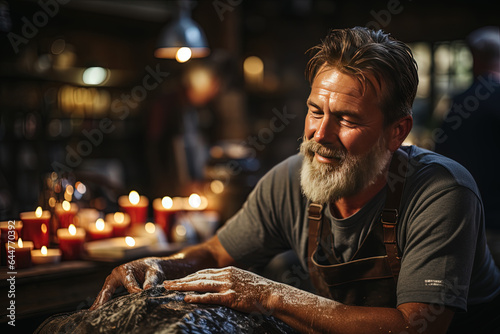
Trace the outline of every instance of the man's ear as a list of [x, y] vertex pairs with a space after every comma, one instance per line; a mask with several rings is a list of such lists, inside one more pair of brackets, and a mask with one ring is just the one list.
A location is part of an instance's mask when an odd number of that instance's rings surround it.
[[392, 152], [396, 151], [401, 145], [411, 131], [413, 123], [413, 119], [412, 116], [408, 115], [394, 122], [388, 126], [386, 130], [387, 140], [388, 149]]

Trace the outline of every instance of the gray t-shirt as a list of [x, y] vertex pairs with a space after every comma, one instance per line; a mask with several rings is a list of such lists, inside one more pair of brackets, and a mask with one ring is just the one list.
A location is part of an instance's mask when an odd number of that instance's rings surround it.
[[[488, 301], [500, 293], [500, 272], [494, 263], [486, 244], [483, 208], [478, 190], [470, 173], [458, 163], [432, 152], [414, 146], [402, 147], [409, 155], [409, 168], [403, 195], [398, 230], [398, 245], [403, 254], [397, 289], [398, 304], [409, 302], [438, 303], [464, 310], [469, 306]], [[307, 210], [310, 202], [301, 194], [300, 173], [303, 155], [297, 154], [277, 165], [261, 179], [243, 206], [217, 233], [223, 246], [236, 261], [247, 266], [261, 266], [266, 264], [277, 254], [292, 249], [298, 256], [304, 271], [307, 271], [307, 253], [308, 227]], [[344, 261], [348, 261], [358, 248], [373, 224], [377, 223], [386, 198], [387, 186], [355, 214], [345, 219], [335, 219], [327, 208], [324, 213], [331, 221], [335, 249]]]

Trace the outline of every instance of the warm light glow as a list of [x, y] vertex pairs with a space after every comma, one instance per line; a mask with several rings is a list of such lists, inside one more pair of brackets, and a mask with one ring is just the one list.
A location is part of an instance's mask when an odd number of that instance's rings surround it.
[[247, 73], [254, 74], [258, 74], [262, 73], [264, 69], [264, 65], [262, 60], [258, 57], [254, 56], [249, 56], [251, 57], [246, 58], [244, 62], [244, 71]]
[[95, 225], [97, 230], [102, 231], [104, 230], [105, 226], [104, 220], [101, 218], [100, 218], [96, 220]]
[[162, 198], [162, 204], [163, 208], [167, 209], [171, 209], [173, 205], [173, 199], [168, 196], [166, 196]]
[[130, 247], [131, 247], [135, 246], [135, 239], [129, 236], [128, 235], [125, 239], [125, 243]]
[[23, 248], [23, 243], [21, 238], [19, 238], [18, 241], [18, 246], [19, 248]]
[[145, 228], [146, 232], [151, 234], [155, 233], [156, 228], [154, 223], [149, 222], [145, 224]]
[[47, 256], [48, 253], [47, 248], [46, 246], [42, 246], [41, 250], [41, 254], [45, 256]]
[[199, 208], [201, 204], [201, 197], [197, 194], [194, 193], [190, 195], [188, 201], [189, 205], [194, 208]]
[[119, 224], [123, 223], [125, 218], [124, 213], [120, 212], [115, 212], [114, 217], [115, 222]]
[[68, 195], [73, 195], [74, 191], [74, 189], [72, 185], [68, 185], [66, 188], [66, 193], [70, 194]]
[[224, 185], [222, 181], [218, 180], [213, 180], [210, 184], [210, 189], [211, 189], [213, 193], [217, 194], [221, 194], [224, 190]]
[[138, 204], [140, 200], [140, 196], [137, 191], [134, 191], [134, 190], [129, 193], [129, 200], [131, 204], [136, 205]]
[[83, 72], [82, 79], [85, 84], [92, 85], [98, 85], [104, 82], [106, 79], [108, 73], [107, 70], [101, 67], [89, 67]]
[[41, 226], [41, 230], [43, 234], [47, 233], [47, 226], [44, 222]]
[[86, 191], [86, 186], [82, 183], [78, 181], [75, 185], [76, 189], [80, 194], [84, 194]]
[[43, 211], [41, 207], [40, 206], [38, 207], [37, 208], [35, 212], [35, 216], [38, 218], [40, 218], [42, 215]]
[[180, 47], [176, 54], [176, 59], [179, 63], [183, 63], [187, 61], [191, 58], [192, 54], [191, 49], [187, 47], [182, 47], [181, 49]]
[[50, 197], [48, 201], [49, 206], [53, 208], [54, 206], [55, 208], [56, 200], [54, 197]]
[[63, 210], [65, 211], [69, 211], [71, 208], [71, 204], [67, 201], [63, 201], [62, 206]]
[[76, 235], [76, 228], [72, 223], [68, 228], [69, 234], [73, 236]]

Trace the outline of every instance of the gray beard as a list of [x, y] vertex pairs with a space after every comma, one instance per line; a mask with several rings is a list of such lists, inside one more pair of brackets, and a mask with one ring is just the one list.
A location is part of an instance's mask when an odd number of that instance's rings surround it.
[[[357, 156], [348, 154], [342, 150], [333, 149], [329, 149], [314, 141], [310, 140], [304, 140], [300, 146], [300, 151], [304, 156], [302, 164], [300, 180], [303, 194], [312, 202], [323, 204], [354, 195], [375, 182], [378, 177], [382, 173], [390, 158], [391, 152], [386, 148], [384, 139], [381, 137], [371, 150], [365, 154]], [[314, 153], [319, 151], [324, 156], [340, 158], [339, 166], [335, 167], [329, 164], [318, 162], [314, 157]]]

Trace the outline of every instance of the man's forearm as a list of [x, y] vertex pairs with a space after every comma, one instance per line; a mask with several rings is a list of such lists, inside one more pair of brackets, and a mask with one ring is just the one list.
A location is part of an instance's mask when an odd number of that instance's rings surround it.
[[413, 333], [445, 333], [453, 316], [453, 311], [441, 305], [439, 314], [434, 314], [430, 311], [433, 306], [425, 303], [411, 303], [403, 304], [397, 308], [350, 306], [297, 289], [293, 288], [286, 293], [274, 294], [272, 302], [268, 306], [272, 315], [280, 319], [302, 332], [307, 333], [400, 333], [408, 334]]

